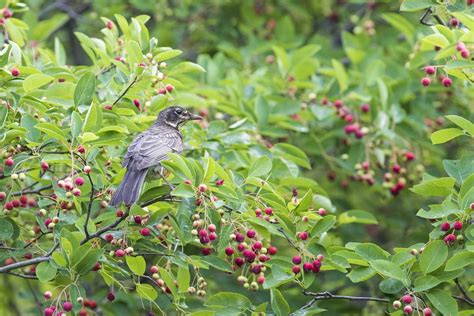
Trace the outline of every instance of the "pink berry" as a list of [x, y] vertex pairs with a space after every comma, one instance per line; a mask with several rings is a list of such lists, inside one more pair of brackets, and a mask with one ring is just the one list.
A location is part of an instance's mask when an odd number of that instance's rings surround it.
[[238, 258], [235, 258], [234, 263], [239, 267], [241, 267], [244, 263], [244, 259], [240, 257], [236, 257]]
[[292, 262], [296, 265], [300, 264], [302, 261], [301, 257], [299, 256], [295, 256], [292, 258]]
[[458, 26], [459, 24], [459, 20], [455, 18], [451, 18], [450, 21], [450, 25], [454, 27]]
[[111, 234], [106, 234], [104, 237], [104, 238], [107, 242], [111, 242], [113, 239], [113, 235]]
[[456, 241], [456, 236], [453, 234], [448, 234], [444, 239], [445, 243], [449, 245], [453, 243], [454, 243], [455, 239]]
[[452, 84], [452, 79], [448, 78], [450, 77], [446, 77], [442, 79], [442, 82], [443, 86], [448, 87], [450, 87]]
[[424, 69], [426, 74], [431, 75], [435, 73], [436, 72], [436, 68], [433, 66], [426, 66]]
[[73, 195], [78, 196], [82, 195], [81, 194], [81, 190], [78, 188], [73, 188], [72, 191]]
[[48, 163], [43, 161], [40, 165], [42, 170], [45, 171], [49, 169], [49, 165]]
[[421, 80], [421, 84], [424, 86], [429, 86], [431, 83], [431, 79], [428, 77], [423, 77]]
[[441, 224], [441, 230], [444, 231], [448, 231], [451, 227], [449, 223], [450, 222], [445, 222]]
[[149, 237], [151, 233], [150, 229], [145, 227], [146, 228], [143, 228], [139, 231], [141, 235], [147, 237], [148, 235]]
[[427, 307], [428, 308], [423, 309], [423, 316], [432, 316], [433, 314], [432, 315], [432, 311], [431, 309]]
[[44, 316], [52, 316], [54, 314], [54, 310], [50, 307], [49, 308], [45, 308], [44, 311]]
[[408, 304], [410, 304], [413, 300], [413, 298], [409, 295], [404, 295], [401, 299], [403, 303]]
[[207, 256], [211, 254], [212, 252], [212, 248], [203, 248], [202, 247], [201, 252], [204, 256]]
[[14, 160], [10, 157], [5, 160], [5, 165], [9, 167], [12, 167], [14, 164]]
[[334, 101], [334, 106], [339, 109], [340, 108], [343, 106], [343, 101], [339, 99], [338, 99]]
[[470, 51], [467, 49], [462, 49], [460, 53], [462, 57], [467, 59], [467, 57], [468, 59], [470, 55]]
[[308, 238], [308, 233], [306, 232], [300, 232], [298, 235], [298, 237], [302, 240], [307, 240]]
[[401, 306], [402, 305], [400, 301], [396, 300], [397, 301], [394, 301], [392, 305], [395, 310], [399, 309]]
[[270, 215], [274, 214], [273, 213], [273, 209], [270, 207], [266, 207], [264, 210], [265, 214]]
[[89, 173], [93, 170], [92, 169], [91, 167], [86, 165], [84, 168], [84, 172], [87, 174], [91, 174]]
[[292, 268], [292, 272], [295, 274], [301, 273], [300, 272], [301, 270], [299, 266], [298, 265], [294, 265]]
[[268, 249], [268, 254], [271, 255], [275, 255], [278, 251], [277, 247], [273, 246], [270, 246]]
[[412, 314], [413, 310], [413, 309], [410, 305], [406, 305], [408, 306], [405, 306], [403, 310], [404, 314]]
[[232, 256], [234, 253], [234, 249], [230, 247], [227, 247], [225, 250], [226, 255], [228, 256]]
[[141, 105], [140, 101], [138, 99], [134, 99], [133, 102], [134, 105], [139, 109]]
[[16, 77], [20, 75], [20, 73], [19, 69], [15, 68], [12, 68], [11, 73], [12, 76]]
[[217, 180], [216, 182], [216, 186], [222, 186], [224, 184], [224, 180], [222, 178], [221, 180]]
[[209, 232], [215, 232], [216, 230], [216, 226], [213, 224], [209, 224], [208, 227]]
[[257, 279], [257, 283], [262, 284], [265, 282], [265, 277], [263, 276], [258, 276]]
[[456, 45], [456, 49], [457, 51], [461, 51], [465, 49], [466, 49], [466, 47], [464, 43], [462, 42], [458, 42]]
[[79, 177], [75, 179], [75, 184], [79, 186], [82, 186], [84, 183], [85, 182], [83, 178], [81, 177]]
[[245, 240], [245, 236], [241, 233], [237, 232], [236, 234], [235, 232], [235, 240], [238, 242], [243, 242]]
[[107, 104], [103, 106], [103, 109], [107, 111], [109, 111], [113, 109], [113, 106], [109, 104]]
[[368, 104], [362, 104], [361, 107], [360, 106], [362, 112], [367, 113], [370, 111], [370, 105]]
[[86, 152], [84, 151], [86, 151], [84, 146], [83, 145], [79, 145], [77, 148], [77, 151], [82, 154]]
[[71, 302], [67, 301], [65, 302], [64, 302], [62, 306], [63, 306], [63, 309], [67, 312], [72, 310], [73, 306]]
[[0, 201], [3, 201], [6, 197], [6, 193], [2, 191], [1, 193], [0, 191]]
[[52, 293], [49, 291], [45, 291], [43, 295], [46, 300], [48, 300], [52, 298]]
[[254, 238], [256, 235], [256, 231], [252, 229], [251, 229], [247, 231], [247, 237], [250, 238]]
[[188, 179], [184, 181], [185, 184], [190, 185], [192, 184], [192, 181]]
[[111, 30], [112, 29], [114, 25], [112, 21], [107, 21], [106, 26], [107, 28]]
[[123, 249], [119, 249], [115, 251], [115, 256], [118, 257], [123, 257], [125, 255], [125, 251]]
[[168, 90], [166, 91], [170, 93], [174, 90], [174, 86], [170, 84], [167, 84], [165, 87], [165, 89]]
[[461, 221], [457, 221], [453, 224], [453, 228], [456, 230], [462, 230], [463, 226], [463, 223]]
[[216, 240], [218, 236], [217, 235], [215, 232], [211, 232], [209, 235], [209, 240], [212, 241]]
[[203, 184], [201, 184], [198, 186], [198, 190], [203, 193], [207, 191], [208, 188], [207, 185]]
[[406, 152], [405, 155], [405, 159], [406, 157], [407, 161], [411, 161], [415, 159], [415, 154], [411, 152]]
[[[252, 245], [252, 249], [254, 250], [258, 250], [262, 249], [263, 245], [261, 242], [258, 241], [256, 242]], [[269, 253], [270, 255], [270, 251], [268, 251]]]
[[308, 262], [305, 262], [303, 265], [303, 270], [306, 272], [312, 271], [313, 270], [313, 266], [312, 263]]
[[141, 216], [137, 215], [135, 216], [134, 217], [134, 222], [137, 224], [141, 224], [142, 220]]
[[392, 171], [397, 174], [400, 173], [401, 169], [401, 166], [397, 164], [392, 167]]

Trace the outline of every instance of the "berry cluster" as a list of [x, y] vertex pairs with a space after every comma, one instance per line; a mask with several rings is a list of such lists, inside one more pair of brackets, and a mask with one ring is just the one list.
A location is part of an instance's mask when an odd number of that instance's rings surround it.
[[[401, 297], [400, 300], [396, 300], [392, 303], [392, 307], [396, 310], [400, 309], [403, 302], [404, 306], [403, 309], [403, 313], [406, 315], [410, 315], [413, 313], [414, 309], [412, 305], [413, 301], [414, 303], [414, 298], [417, 299], [417, 298], [407, 294]], [[432, 310], [428, 307], [426, 307], [422, 310], [423, 316], [431, 316], [433, 315]], [[419, 303], [423, 303], [420, 300]]]
[[[463, 223], [460, 221], [455, 221], [452, 225], [448, 222], [443, 222], [440, 226], [441, 231], [448, 235], [444, 235], [444, 241], [449, 247], [449, 245], [453, 245], [456, 241], [462, 241], [463, 239], [463, 235], [459, 232], [461, 232], [463, 227]], [[460, 233], [456, 236], [455, 232]], [[454, 230], [450, 233], [447, 233], [452, 230], [450, 229]]]
[[[312, 258], [308, 258], [303, 264], [302, 267], [304, 272], [306, 273], [310, 272], [315, 273], [319, 273], [320, 271], [321, 266], [324, 259], [324, 255], [318, 254], [316, 258], [310, 259]], [[300, 255], [297, 255], [292, 258], [292, 262], [294, 265], [292, 268], [292, 272], [295, 274], [299, 274], [301, 271], [301, 264], [304, 260], [303, 259], [305, 258]]]

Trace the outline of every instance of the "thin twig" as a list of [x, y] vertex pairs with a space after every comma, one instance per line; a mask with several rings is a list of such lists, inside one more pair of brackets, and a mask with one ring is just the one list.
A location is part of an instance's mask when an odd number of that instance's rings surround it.
[[390, 299], [376, 297], [360, 296], [353, 296], [339, 295], [331, 294], [333, 293], [327, 291], [323, 292], [312, 292], [304, 291], [303, 294], [307, 296], [313, 296], [313, 301], [315, 298], [315, 301], [321, 300], [332, 299], [341, 299], [353, 301], [372, 301], [388, 303]]
[[89, 180], [91, 187], [91, 191], [89, 200], [87, 213], [86, 218], [84, 225], [84, 230], [86, 237], [86, 239], [89, 235], [88, 227], [88, 223], [90, 218], [92, 206], [92, 204], [94, 200], [94, 190], [95, 192], [94, 184], [90, 175], [91, 174], [86, 174]]
[[139, 77], [135, 77], [132, 81], [125, 89], [117, 98], [112, 104], [112, 106], [116, 105], [125, 95], [136, 82], [138, 78]]
[[6, 266], [0, 267], [0, 273], [7, 273], [12, 270], [32, 265], [47, 261], [51, 260], [50, 259], [51, 254], [59, 247], [59, 243], [55, 243], [51, 249], [43, 256], [22, 261], [11, 264]]
[[19, 191], [17, 192], [12, 192], [11, 195], [14, 196], [24, 195], [31, 194], [37, 194], [41, 192], [42, 191], [52, 188], [52, 185], [48, 185], [46, 186], [40, 187], [35, 189]]
[[459, 281], [459, 279], [457, 278], [455, 278], [454, 281], [456, 285], [462, 294], [465, 299], [462, 299], [466, 302], [472, 305], [474, 305], [474, 300], [469, 296], [467, 292]]
[[121, 217], [117, 220], [111, 224], [100, 229], [94, 233], [89, 235], [80, 242], [81, 245], [85, 244], [86, 242], [94, 238], [96, 238], [100, 237], [100, 235], [116, 227], [123, 221], [127, 218], [129, 213], [127, 209], [127, 212]]

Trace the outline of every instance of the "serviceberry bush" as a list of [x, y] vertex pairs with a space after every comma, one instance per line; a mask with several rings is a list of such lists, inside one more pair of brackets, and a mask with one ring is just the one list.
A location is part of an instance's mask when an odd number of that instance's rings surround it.
[[[174, 5], [158, 2], [54, 2], [40, 9], [48, 1], [1, 1], [0, 102], [0, 249], [2, 288], [1, 314], [42, 315], [156, 315], [183, 314], [206, 315], [262, 315], [363, 314], [473, 315], [474, 311], [473, 279], [474, 245], [474, 161], [472, 145], [474, 18], [472, 1], [404, 1], [395, 4], [370, 1], [314, 1], [309, 7], [286, 0], [278, 4], [261, 1]], [[161, 109], [176, 104], [191, 108], [206, 119], [182, 127], [186, 148], [182, 155], [171, 154], [162, 164], [171, 174], [164, 182], [158, 170], [150, 170], [139, 201], [131, 206], [112, 207], [107, 204], [125, 172], [121, 165], [127, 146], [136, 134], [147, 129]], [[168, 47], [169, 42], [191, 53]], [[207, 14], [218, 14], [220, 19], [210, 19]], [[113, 12], [135, 14], [126, 17]], [[111, 18], [98, 18], [98, 12]]]

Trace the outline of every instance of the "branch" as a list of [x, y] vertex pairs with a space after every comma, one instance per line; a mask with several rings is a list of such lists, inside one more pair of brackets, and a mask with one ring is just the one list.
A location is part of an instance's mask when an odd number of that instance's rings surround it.
[[59, 247], [59, 243], [55, 243], [51, 249], [43, 256], [22, 261], [15, 263], [2, 267], [0, 267], [0, 273], [8, 273], [12, 270], [28, 266], [47, 261], [49, 261], [51, 257], [51, 254]]
[[41, 192], [42, 191], [52, 188], [52, 185], [48, 185], [46, 186], [40, 187], [35, 189], [19, 191], [17, 192], [12, 192], [11, 194], [12, 196], [16, 196], [30, 194], [37, 194]]
[[176, 200], [170, 195], [165, 195], [163, 196], [157, 197], [150, 200], [144, 202], [140, 204], [140, 208], [141, 206], [142, 208], [153, 204], [160, 201], [180, 202], [182, 201], [180, 200]]
[[469, 296], [467, 292], [459, 281], [459, 279], [455, 277], [454, 281], [456, 285], [462, 294], [464, 296], [460, 297], [455, 297], [456, 299], [460, 299], [471, 305], [474, 305], [474, 300]]
[[91, 186], [91, 190], [90, 195], [88, 207], [86, 219], [84, 225], [84, 231], [87, 239], [88, 235], [89, 237], [88, 227], [88, 223], [90, 219], [92, 205], [94, 198], [94, 190], [95, 192], [94, 184], [90, 175], [89, 173], [86, 174], [89, 180]]
[[28, 279], [32, 279], [36, 280], [38, 279], [35, 275], [31, 275], [23, 274], [12, 272], [7, 272], [8, 275], [12, 275], [15, 276], [28, 280]]
[[378, 302], [389, 303], [389, 299], [383, 298], [374, 297], [360, 296], [351, 296], [339, 295], [331, 294], [333, 293], [327, 291], [325, 292], [317, 292], [319, 293], [313, 292], [303, 291], [303, 294], [309, 296], [313, 296], [313, 303], [319, 300], [334, 299], [343, 299], [353, 301], [374, 301]]
[[127, 212], [120, 218], [111, 224], [100, 229], [94, 233], [87, 236], [79, 243], [82, 245], [86, 243], [86, 242], [94, 238], [99, 238], [101, 234], [102, 234], [116, 227], [117, 226], [127, 218], [129, 214], [129, 213], [128, 209]]
[[135, 77], [132, 81], [125, 89], [117, 98], [112, 104], [112, 106], [116, 105], [125, 95], [136, 82], [138, 78], [139, 77]]

